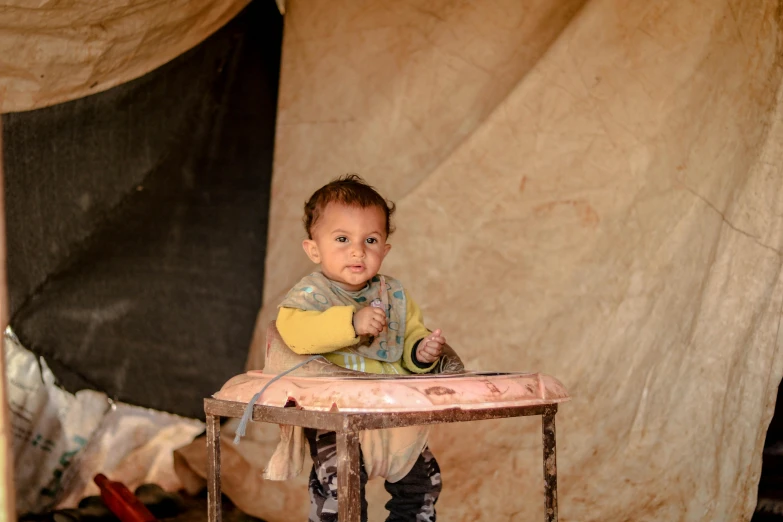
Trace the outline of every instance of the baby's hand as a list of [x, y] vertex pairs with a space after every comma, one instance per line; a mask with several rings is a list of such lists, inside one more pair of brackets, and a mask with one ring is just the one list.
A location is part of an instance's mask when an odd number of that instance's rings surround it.
[[379, 336], [386, 324], [386, 314], [382, 309], [368, 306], [353, 314], [353, 326], [357, 336], [367, 335], [374, 336]]
[[419, 362], [426, 363], [431, 363], [436, 361], [441, 356], [445, 342], [445, 338], [441, 335], [442, 333], [440, 329], [436, 329], [434, 332], [420, 341], [417, 347], [416, 358]]

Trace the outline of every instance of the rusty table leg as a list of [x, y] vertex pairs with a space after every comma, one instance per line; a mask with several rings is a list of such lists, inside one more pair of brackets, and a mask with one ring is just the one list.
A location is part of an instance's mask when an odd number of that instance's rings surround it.
[[556, 444], [555, 417], [556, 409], [546, 411], [542, 416], [543, 461], [545, 496], [545, 522], [557, 522], [558, 518], [557, 487]]
[[221, 502], [220, 452], [220, 416], [212, 415], [206, 414], [207, 431], [206, 435], [207, 457], [208, 508], [208, 522], [221, 522], [222, 517]]
[[361, 514], [360, 481], [360, 450], [358, 432], [338, 432], [336, 433], [337, 443], [337, 473], [339, 522], [360, 522]]

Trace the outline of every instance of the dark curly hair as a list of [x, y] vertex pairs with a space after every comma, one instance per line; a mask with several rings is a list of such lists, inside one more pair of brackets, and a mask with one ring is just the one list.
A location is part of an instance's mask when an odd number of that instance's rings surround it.
[[312, 239], [312, 231], [318, 220], [329, 203], [339, 203], [349, 206], [357, 206], [362, 208], [377, 207], [384, 211], [386, 222], [385, 230], [387, 238], [395, 230], [391, 222], [391, 217], [395, 210], [394, 203], [385, 199], [371, 186], [356, 174], [349, 174], [340, 177], [323, 186], [312, 195], [306, 203], [304, 208], [305, 212], [303, 223], [309, 238]]

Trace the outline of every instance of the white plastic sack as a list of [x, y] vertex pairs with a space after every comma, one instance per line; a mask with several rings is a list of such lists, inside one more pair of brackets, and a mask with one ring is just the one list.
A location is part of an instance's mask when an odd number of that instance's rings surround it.
[[155, 410], [115, 402], [79, 459], [79, 465], [72, 470], [73, 476], [69, 480], [69, 491], [59, 504], [60, 508], [75, 507], [82, 498], [100, 493], [93, 481], [94, 474], [103, 473], [113, 480], [121, 481], [132, 490], [144, 483], [154, 483], [168, 491], [175, 491], [182, 488], [182, 483], [174, 472], [173, 453], [175, 449], [189, 443], [206, 428], [203, 422]]
[[104, 394], [88, 390], [81, 391], [73, 395], [57, 387], [54, 376], [44, 361], [22, 347], [11, 329], [7, 327], [4, 337], [9, 402], [13, 435], [13, 448], [18, 513], [40, 511], [55, 505], [62, 495], [68, 488], [68, 471], [94, 433], [109, 406], [107, 398]]
[[105, 394], [90, 390], [80, 391], [73, 395], [56, 386], [54, 376], [44, 361], [23, 347], [9, 327], [4, 336], [10, 407], [12, 419], [18, 513], [39, 512], [56, 507], [75, 507], [83, 497], [99, 493], [92, 479], [99, 472], [124, 483], [132, 489], [144, 483], [155, 483], [169, 491], [178, 490], [182, 485], [173, 468], [173, 452], [175, 448], [185, 445], [205, 429], [202, 422], [150, 409], [110, 401]]

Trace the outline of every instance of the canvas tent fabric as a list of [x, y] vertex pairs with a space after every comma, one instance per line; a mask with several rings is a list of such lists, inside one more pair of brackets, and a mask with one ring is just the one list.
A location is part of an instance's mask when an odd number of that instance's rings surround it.
[[[782, 214], [781, 169], [781, 14], [778, 1], [748, 1], [427, 2], [292, 1], [287, 4], [263, 311], [257, 324], [265, 326], [285, 290], [311, 268], [300, 249], [302, 201], [322, 183], [344, 172], [359, 172], [398, 203], [397, 230], [383, 270], [402, 280], [421, 305], [429, 326], [441, 328], [469, 367], [488, 370], [536, 370], [558, 376], [574, 398], [558, 415], [560, 520], [730, 521], [749, 519], [755, 504], [764, 436], [781, 376], [780, 342]], [[537, 520], [543, 513], [538, 422], [528, 419], [438, 427], [430, 442], [443, 471], [444, 490], [437, 507], [443, 520]], [[383, 520], [384, 493], [376, 484], [369, 490], [370, 520]], [[259, 368], [263, 356], [261, 327], [247, 365]], [[260, 441], [257, 454], [243, 458], [262, 467], [273, 446]], [[258, 514], [276, 522], [289, 518], [258, 500]], [[300, 496], [285, 508], [303, 516]], [[252, 492], [265, 499], [263, 484]]]
[[6, 113], [40, 108], [94, 94], [139, 77], [169, 61], [195, 46], [230, 20], [247, 4], [249, 0], [223, 0], [219, 2], [200, 0], [102, 2], [96, 3], [73, 0], [36, 3], [15, 0], [4, 4], [0, 10], [0, 55], [4, 56], [0, 69], [0, 112]]
[[[633, 2], [629, 0], [452, 1], [296, 0], [287, 2], [263, 300], [246, 365], [262, 367], [263, 333], [285, 291], [311, 268], [300, 249], [302, 204], [313, 190], [336, 175], [357, 171], [398, 203], [397, 230], [384, 270], [405, 282], [432, 327], [440, 327], [470, 368], [544, 371], [561, 379], [574, 399], [558, 415], [561, 520], [748, 520], [755, 502], [763, 442], [781, 375], [779, 324], [782, 304], [783, 192], [781, 170], [781, 10], [774, 0], [702, 0]], [[542, 515], [539, 425], [533, 418], [436, 428], [431, 443], [443, 470], [444, 490], [438, 505], [443, 520], [531, 520]], [[277, 427], [255, 425], [239, 447], [223, 446], [224, 491], [246, 511], [274, 522], [303, 517], [307, 510], [304, 477], [290, 483], [261, 482], [260, 473], [276, 442]], [[203, 438], [174, 455], [180, 477], [194, 488], [202, 485], [205, 468]], [[377, 481], [368, 487], [371, 520], [383, 520], [384, 491]]]

